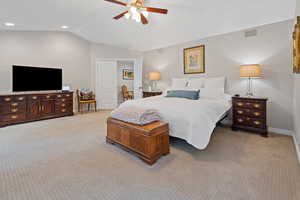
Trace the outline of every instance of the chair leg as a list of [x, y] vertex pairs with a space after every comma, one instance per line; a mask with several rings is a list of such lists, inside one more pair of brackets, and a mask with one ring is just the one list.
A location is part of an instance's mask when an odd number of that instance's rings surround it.
[[78, 113], [80, 113], [80, 103], [78, 103]]
[[94, 102], [95, 112], [97, 112], [97, 102]]
[[88, 103], [88, 111], [90, 111], [90, 103]]

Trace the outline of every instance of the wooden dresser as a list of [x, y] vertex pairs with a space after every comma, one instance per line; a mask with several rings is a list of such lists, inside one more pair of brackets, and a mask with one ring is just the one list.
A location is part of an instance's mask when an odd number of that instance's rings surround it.
[[260, 134], [265, 137], [269, 136], [268, 135], [267, 124], [267, 98], [244, 97], [232, 97], [233, 109], [233, 122], [232, 129], [235, 130], [240, 130], [238, 129], [245, 130], [255, 132]]
[[143, 94], [143, 98], [145, 98], [155, 96], [161, 95], [163, 93], [160, 91], [155, 91], [157, 92], [153, 91], [153, 92], [148, 91], [150, 92], [144, 91]]
[[73, 115], [73, 92], [58, 92], [56, 93], [48, 93], [24, 94], [4, 95], [0, 95], [0, 127], [16, 124], [47, 119], [60, 117]]

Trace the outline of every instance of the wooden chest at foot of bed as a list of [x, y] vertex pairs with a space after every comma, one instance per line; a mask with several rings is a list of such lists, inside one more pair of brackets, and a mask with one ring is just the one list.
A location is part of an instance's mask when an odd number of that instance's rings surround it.
[[159, 122], [155, 122], [147, 125], [141, 126], [124, 122], [113, 118], [107, 118], [107, 134], [106, 141], [111, 144], [115, 144], [116, 143], [128, 150], [135, 152], [142, 160], [151, 165], [155, 163], [161, 156], [169, 154], [169, 128], [167, 123]]

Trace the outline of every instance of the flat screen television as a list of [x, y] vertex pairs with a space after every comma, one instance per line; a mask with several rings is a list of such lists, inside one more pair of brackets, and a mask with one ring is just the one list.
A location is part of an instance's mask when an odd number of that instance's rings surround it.
[[13, 92], [37, 91], [56, 90], [62, 90], [62, 69], [54, 68], [29, 67], [27, 66], [18, 66], [14, 65], [13, 68]]

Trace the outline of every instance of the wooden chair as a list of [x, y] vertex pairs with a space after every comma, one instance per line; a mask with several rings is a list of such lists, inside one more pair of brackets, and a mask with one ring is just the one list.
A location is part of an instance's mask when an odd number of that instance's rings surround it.
[[128, 86], [124, 85], [121, 87], [122, 91], [123, 99], [124, 101], [134, 99], [134, 96], [132, 91], [128, 91], [127, 87]]
[[90, 105], [93, 104], [94, 104], [94, 108], [96, 113], [97, 111], [97, 103], [95, 97], [95, 95], [94, 94], [90, 95], [88, 99], [84, 98], [84, 97], [79, 90], [76, 91], [77, 95], [78, 108], [78, 112], [81, 112], [82, 105], [84, 105], [88, 104], [88, 111], [90, 111]]

